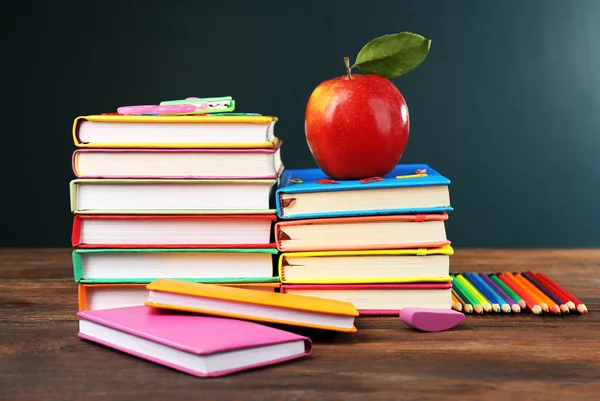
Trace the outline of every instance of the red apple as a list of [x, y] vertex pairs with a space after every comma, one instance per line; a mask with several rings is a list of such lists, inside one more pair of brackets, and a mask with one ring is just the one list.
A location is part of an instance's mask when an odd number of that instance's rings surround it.
[[308, 101], [305, 114], [305, 133], [309, 148], [318, 166], [332, 179], [344, 180], [369, 178], [386, 175], [397, 165], [406, 147], [409, 135], [409, 114], [405, 100], [395, 85], [388, 79], [376, 74], [351, 74], [324, 81], [315, 88]]

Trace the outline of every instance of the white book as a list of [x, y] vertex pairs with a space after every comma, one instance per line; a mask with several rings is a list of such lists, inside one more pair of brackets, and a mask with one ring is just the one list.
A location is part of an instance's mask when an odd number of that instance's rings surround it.
[[[98, 310], [125, 307], [143, 305], [147, 300], [149, 291], [146, 288], [147, 284], [124, 284], [113, 283], [109, 284], [78, 284], [78, 291], [79, 310]], [[272, 283], [240, 283], [218, 284], [221, 285], [249, 289], [260, 291], [274, 292], [280, 286], [277, 281]]]
[[92, 247], [96, 248], [129, 247], [208, 247], [265, 246], [271, 243], [271, 229], [275, 219], [276, 215], [120, 215], [116, 214], [106, 215], [91, 215], [79, 214], [74, 217], [72, 236], [72, 247]]
[[279, 221], [275, 226], [275, 236], [279, 250], [283, 252], [314, 251], [393, 249], [417, 247], [439, 247], [450, 243], [446, 235], [445, 222], [449, 216], [445, 213], [434, 214], [369, 216], [328, 218], [297, 220]]
[[397, 317], [400, 310], [407, 307], [440, 308], [450, 309], [452, 305], [451, 290], [451, 284], [443, 283], [433, 283], [429, 284], [395, 284], [371, 285], [282, 285], [281, 292], [285, 294], [305, 296], [321, 298], [352, 303], [361, 315], [393, 314]]
[[273, 248], [228, 249], [218, 248], [214, 249], [210, 248], [122, 249], [75, 249], [72, 255], [75, 281], [83, 283], [139, 283], [149, 282], [158, 278], [166, 278], [218, 282], [243, 279], [254, 281], [260, 281], [273, 278], [273, 255], [278, 252]]
[[280, 152], [281, 140], [275, 147], [270, 149], [80, 149], [75, 151], [73, 155], [73, 173], [80, 178], [178, 178], [243, 179], [251, 178], [272, 179], [277, 178], [283, 169]]
[[277, 140], [274, 134], [274, 128], [277, 118], [268, 116], [135, 116], [109, 115], [92, 115], [75, 118], [73, 129], [73, 137], [76, 146], [81, 147], [106, 148], [180, 148], [184, 147], [203, 148], [272, 148]]
[[439, 248], [384, 250], [300, 252], [281, 253], [279, 261], [279, 275], [283, 283], [304, 284], [341, 284], [431, 282], [448, 282], [452, 280], [449, 274], [450, 268], [450, 257], [453, 253], [453, 249], [449, 244]]
[[70, 184], [71, 212], [79, 214], [197, 214], [241, 213], [254, 214], [272, 214], [271, 203], [271, 195], [275, 180], [204, 180], [190, 179], [186, 180], [152, 179], [74, 179]]

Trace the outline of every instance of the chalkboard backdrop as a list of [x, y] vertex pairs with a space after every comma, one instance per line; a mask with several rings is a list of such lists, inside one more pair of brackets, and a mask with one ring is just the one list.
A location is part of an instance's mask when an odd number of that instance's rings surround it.
[[411, 120], [410, 139], [402, 162], [426, 162], [451, 179], [451, 200], [455, 209], [448, 222], [448, 234], [455, 247], [563, 247], [600, 246], [600, 111], [600, 1], [593, 1], [392, 1], [215, 1], [195, 1], [45, 2], [11, 1], [3, 3], [3, 81], [2, 164], [8, 179], [1, 196], [3, 215], [0, 233], [0, 246], [37, 247], [70, 246], [71, 215], [69, 209], [68, 182], [73, 178], [70, 165], [72, 151], [71, 126], [75, 116], [114, 111], [121, 105], [145, 104], [191, 96], [235, 96], [238, 110], [279, 116], [275, 133], [284, 140], [283, 159], [288, 168], [316, 167], [304, 139], [304, 109], [310, 93], [321, 81], [344, 74], [343, 56], [354, 58], [366, 41], [389, 32], [413, 31], [433, 40], [429, 56], [416, 70], [393, 80], [408, 102]]

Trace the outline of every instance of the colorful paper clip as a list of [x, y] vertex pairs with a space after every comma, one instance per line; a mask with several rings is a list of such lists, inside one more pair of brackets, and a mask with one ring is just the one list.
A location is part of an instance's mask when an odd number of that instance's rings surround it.
[[193, 97], [189, 97], [185, 99], [164, 101], [160, 102], [160, 106], [179, 105], [191, 105], [197, 108], [195, 110], [185, 114], [202, 114], [225, 113], [231, 112], [235, 110], [235, 100], [230, 96], [226, 96], [224, 97], [203, 98]]

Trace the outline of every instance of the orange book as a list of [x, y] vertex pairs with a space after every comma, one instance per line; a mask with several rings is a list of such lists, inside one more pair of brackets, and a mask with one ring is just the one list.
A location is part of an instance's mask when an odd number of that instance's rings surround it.
[[352, 303], [321, 298], [261, 291], [210, 284], [195, 283], [169, 279], [159, 279], [147, 285], [149, 292], [146, 306], [206, 314], [240, 319], [307, 327], [327, 330], [347, 332], [356, 332], [354, 320], [359, 314]]
[[[78, 286], [78, 307], [79, 311], [95, 310], [104, 309], [143, 305], [148, 296], [147, 284], [128, 284], [124, 283], [96, 284], [80, 284]], [[281, 282], [248, 282], [246, 283], [223, 283], [219, 285], [236, 287], [273, 292], [281, 286]]]

